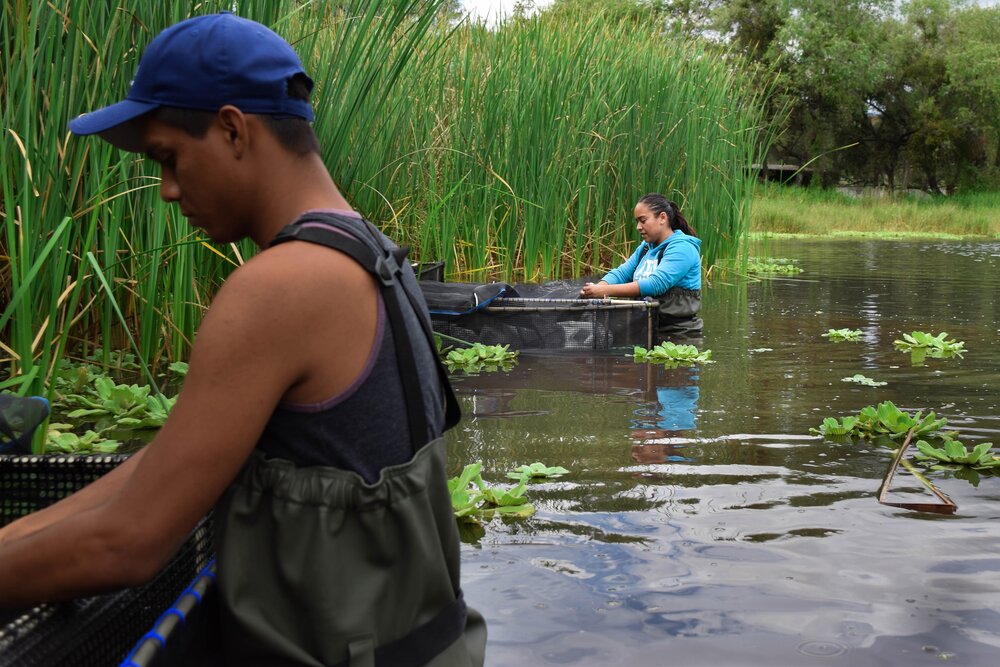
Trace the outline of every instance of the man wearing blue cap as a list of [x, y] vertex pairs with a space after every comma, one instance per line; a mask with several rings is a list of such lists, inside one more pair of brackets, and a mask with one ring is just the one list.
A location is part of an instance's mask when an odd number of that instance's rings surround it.
[[427, 312], [404, 253], [348, 206], [320, 158], [308, 97], [312, 84], [291, 46], [268, 28], [228, 13], [192, 18], [162, 31], [146, 49], [126, 100], [72, 120], [74, 134], [96, 134], [124, 150], [142, 152], [161, 167], [160, 195], [217, 243], [250, 237], [263, 251], [231, 274], [206, 314], [191, 355], [189, 373], [171, 416], [154, 441], [113, 472], [68, 499], [0, 530], [0, 608], [89, 594], [146, 582], [164, 565], [201, 516], [214, 507], [223, 649], [228, 663], [242, 665], [481, 665], [486, 634], [481, 618], [465, 606], [460, 590], [458, 537], [446, 483], [443, 431], [458, 421], [457, 405], [433, 346]]

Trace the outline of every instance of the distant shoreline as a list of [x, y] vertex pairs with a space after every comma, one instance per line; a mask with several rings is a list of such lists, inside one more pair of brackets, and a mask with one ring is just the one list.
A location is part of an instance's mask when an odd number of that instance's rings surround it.
[[751, 203], [750, 230], [751, 238], [788, 236], [803, 237], [829, 236], [848, 237], [912, 238], [917, 237], [949, 239], [974, 238], [1000, 238], [1000, 192], [982, 192], [948, 196], [932, 197], [897, 196], [893, 197], [849, 196], [838, 191], [768, 185], [759, 190]]

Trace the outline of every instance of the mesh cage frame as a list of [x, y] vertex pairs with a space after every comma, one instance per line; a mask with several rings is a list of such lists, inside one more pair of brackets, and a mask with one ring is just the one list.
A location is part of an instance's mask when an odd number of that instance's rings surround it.
[[651, 348], [657, 324], [658, 304], [654, 301], [593, 299], [501, 298], [493, 299], [489, 306], [468, 314], [455, 316], [431, 314], [435, 332], [463, 340], [490, 345], [510, 345], [512, 349], [522, 351], [553, 349], [603, 351], [639, 345]]
[[[0, 614], [0, 667], [100, 667], [104, 665], [118, 665], [210, 560], [214, 550], [212, 517], [203, 518], [168, 564], [147, 585], [60, 604], [43, 604], [20, 612]], [[0, 526], [52, 504], [102, 476], [127, 459], [128, 455], [96, 455], [92, 456], [0, 456]]]

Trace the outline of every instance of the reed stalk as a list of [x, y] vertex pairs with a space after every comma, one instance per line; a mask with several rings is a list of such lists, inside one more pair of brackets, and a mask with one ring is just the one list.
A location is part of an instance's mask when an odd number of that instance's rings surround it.
[[735, 68], [733, 59], [708, 45], [637, 29], [633, 23], [610, 23], [604, 15], [562, 16], [557, 26], [545, 17], [511, 21], [492, 31], [481, 25], [460, 25], [440, 49], [437, 59], [390, 91], [389, 108], [408, 108], [408, 131], [369, 135], [354, 153], [351, 178], [342, 181], [360, 208], [375, 220], [392, 220], [419, 259], [448, 261], [449, 277], [463, 279], [541, 280], [604, 271], [629, 254], [638, 242], [631, 211], [636, 200], [648, 191], [660, 191], [676, 199], [702, 238], [706, 265], [736, 256], [748, 231], [750, 201], [755, 182], [747, 166], [758, 160], [769, 130], [750, 81]]
[[[734, 256], [747, 232], [751, 181], [747, 168], [760, 155], [761, 107], [730, 58], [704, 45], [609, 22], [602, 16], [511, 21], [495, 29], [468, 23], [449, 25], [438, 20], [440, 0], [240, 1], [238, 13], [271, 26], [295, 45], [315, 81], [316, 129], [327, 165], [351, 202], [398, 241], [412, 246], [412, 259], [447, 260], [449, 278], [544, 279], [604, 271], [630, 252], [637, 242], [630, 209], [643, 193], [660, 190], [676, 199], [701, 236], [706, 263]], [[138, 155], [122, 153], [101, 140], [70, 137], [65, 124], [77, 114], [123, 98], [144, 47], [162, 28], [191, 15], [231, 8], [231, 1], [211, 0], [162, 3], [133, 0], [87, 3], [64, 0], [0, 0], [0, 138], [4, 157], [0, 171], [0, 383], [24, 394], [48, 394], [59, 359], [90, 356], [107, 365], [113, 351], [133, 344], [149, 367], [186, 358], [202, 313], [229, 272], [255, 251], [250, 245], [212, 246], [158, 198], [158, 170]]]

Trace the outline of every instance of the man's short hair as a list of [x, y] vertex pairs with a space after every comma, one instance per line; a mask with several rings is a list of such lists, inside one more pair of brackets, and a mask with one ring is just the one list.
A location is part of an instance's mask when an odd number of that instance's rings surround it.
[[[295, 154], [301, 156], [311, 153], [320, 154], [320, 145], [313, 129], [309, 122], [303, 118], [286, 115], [257, 114], [264, 122], [277, 139], [282, 147]], [[154, 117], [164, 123], [182, 130], [187, 134], [195, 138], [204, 137], [216, 114], [212, 112], [175, 107], [164, 106], [155, 111]], [[310, 86], [308, 78], [302, 74], [297, 74], [288, 81], [288, 96], [293, 99], [299, 99], [309, 102]]]

